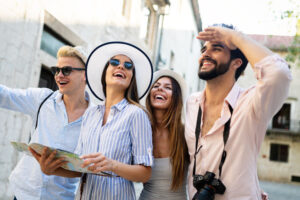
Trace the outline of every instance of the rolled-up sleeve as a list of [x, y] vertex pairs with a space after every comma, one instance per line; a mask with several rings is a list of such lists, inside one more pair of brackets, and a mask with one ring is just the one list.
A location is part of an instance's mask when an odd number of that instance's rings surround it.
[[252, 106], [254, 110], [254, 113], [258, 120], [262, 120], [264, 122], [269, 121], [273, 116], [281, 107], [288, 95], [290, 82], [292, 79], [291, 73], [285, 60], [278, 55], [274, 54], [263, 59], [254, 66], [254, 70], [258, 81], [256, 86], [252, 103]]
[[152, 166], [153, 162], [152, 148], [152, 131], [149, 119], [145, 112], [141, 109], [139, 109], [134, 115], [132, 120], [131, 123], [131, 131], [130, 129], [132, 143], [133, 163], [136, 164], [141, 164], [145, 166]]

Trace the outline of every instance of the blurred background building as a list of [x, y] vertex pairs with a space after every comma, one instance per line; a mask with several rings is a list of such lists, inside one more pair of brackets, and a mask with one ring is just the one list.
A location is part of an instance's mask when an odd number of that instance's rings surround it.
[[[51, 73], [49, 67], [56, 64], [56, 52], [63, 45], [83, 45], [90, 53], [96, 46], [109, 41], [124, 41], [132, 43], [143, 49], [151, 58], [155, 70], [162, 68], [169, 68], [181, 74], [185, 79], [188, 85], [188, 93], [198, 91], [204, 88], [204, 82], [199, 80], [197, 74], [201, 43], [195, 38], [202, 29], [198, 0], [87, 0], [83, 1], [79, 0], [0, 0], [0, 84], [15, 88], [46, 87], [56, 90], [56, 86]], [[299, 58], [289, 63], [294, 78], [291, 85], [288, 98], [280, 111], [276, 114], [271, 122], [258, 159], [258, 172], [261, 179], [284, 182], [300, 182], [300, 105], [299, 101], [300, 75]], [[21, 155], [12, 148], [9, 141], [28, 141], [32, 120], [27, 116], [16, 112], [0, 109], [0, 199], [7, 199], [12, 197], [12, 193], [8, 186], [8, 177], [15, 166]], [[284, 57], [286, 56], [288, 47], [292, 45], [294, 37], [283, 36], [250, 35], [255, 39], [267, 46]], [[245, 75], [240, 78], [239, 84], [246, 88], [255, 83], [255, 77], [250, 67], [246, 68]]]

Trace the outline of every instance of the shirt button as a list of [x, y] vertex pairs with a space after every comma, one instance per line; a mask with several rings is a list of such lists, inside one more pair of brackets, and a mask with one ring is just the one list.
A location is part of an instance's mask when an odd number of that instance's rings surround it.
[[112, 117], [114, 114], [114, 109], [111, 109], [110, 114]]

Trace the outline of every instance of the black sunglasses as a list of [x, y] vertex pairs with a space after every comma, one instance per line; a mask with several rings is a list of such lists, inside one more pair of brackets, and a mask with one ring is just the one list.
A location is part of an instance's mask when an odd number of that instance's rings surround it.
[[[113, 66], [119, 66], [120, 65], [120, 61], [117, 59], [112, 59], [108, 62]], [[124, 62], [124, 67], [129, 70], [131, 70], [133, 67], [133, 63], [129, 62]]]
[[63, 67], [61, 68], [54, 66], [50, 68], [51, 71], [54, 76], [58, 75], [60, 71], [61, 71], [64, 76], [69, 76], [73, 70], [82, 71], [86, 69], [82, 68], [75, 68], [68, 66]]

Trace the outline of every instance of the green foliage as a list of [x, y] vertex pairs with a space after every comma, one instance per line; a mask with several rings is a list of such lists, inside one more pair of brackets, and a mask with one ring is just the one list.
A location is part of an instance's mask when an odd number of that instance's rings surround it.
[[300, 14], [300, 11], [298, 10], [286, 10], [282, 12], [281, 15], [281, 19], [290, 18], [294, 18], [298, 19]]
[[[297, 32], [295, 36], [292, 44], [288, 47], [287, 48], [288, 53], [286, 57], [286, 59], [288, 62], [297, 63], [297, 66], [300, 67], [300, 1], [298, 0], [287, 0], [286, 3], [288, 3], [290, 5], [289, 9], [280, 11], [280, 16], [281, 20], [286, 19], [295, 19], [296, 22]], [[269, 4], [271, 8], [272, 6], [272, 1], [269, 1]]]
[[[288, 52], [287, 57], [286, 55], [286, 59], [289, 63], [290, 62], [296, 63], [294, 62], [300, 61], [300, 36], [298, 35], [297, 34], [294, 38], [292, 45], [287, 48]], [[297, 66], [300, 67], [300, 62], [298, 62]]]

